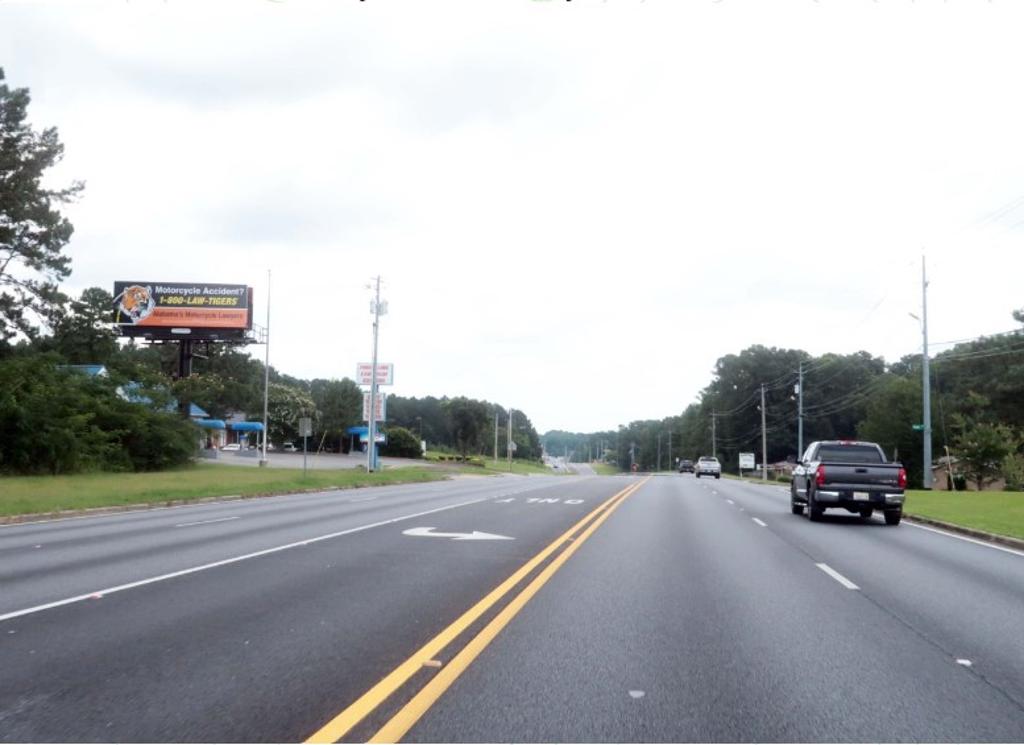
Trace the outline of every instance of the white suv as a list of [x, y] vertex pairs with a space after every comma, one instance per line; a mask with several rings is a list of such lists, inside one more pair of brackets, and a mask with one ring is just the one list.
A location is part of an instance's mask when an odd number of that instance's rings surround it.
[[696, 477], [707, 476], [713, 476], [718, 480], [721, 476], [721, 465], [716, 457], [702, 456], [696, 463], [694, 471]]

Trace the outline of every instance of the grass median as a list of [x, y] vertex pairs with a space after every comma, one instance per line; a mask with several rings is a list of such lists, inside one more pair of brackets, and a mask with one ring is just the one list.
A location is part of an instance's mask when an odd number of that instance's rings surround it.
[[1024, 539], [1024, 492], [988, 491], [984, 492], [968, 491], [958, 492], [909, 490], [903, 512], [908, 515], [915, 515], [1001, 535]]
[[183, 469], [152, 473], [100, 473], [57, 476], [0, 477], [0, 517], [34, 514], [50, 514], [70, 510], [133, 505], [155, 505], [213, 497], [270, 495], [318, 489], [338, 489], [432, 481], [446, 478], [446, 474], [429, 468], [416, 467], [389, 469], [369, 474], [359, 470], [310, 471], [304, 478], [302, 469], [248, 468], [209, 464], [199, 464]]

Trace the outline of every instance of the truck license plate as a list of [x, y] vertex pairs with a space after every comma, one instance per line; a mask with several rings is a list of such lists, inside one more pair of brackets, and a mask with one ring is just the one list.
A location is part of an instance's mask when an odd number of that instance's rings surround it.
[[867, 492], [858, 492], [854, 491], [853, 494], [853, 500], [869, 500], [871, 495]]

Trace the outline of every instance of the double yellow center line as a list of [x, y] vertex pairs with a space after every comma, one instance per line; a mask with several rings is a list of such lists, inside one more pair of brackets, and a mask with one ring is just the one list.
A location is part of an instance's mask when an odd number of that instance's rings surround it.
[[434, 657], [509, 593], [534, 570], [566, 543], [571, 543], [552, 561], [514, 598], [445, 666], [396, 714], [371, 738], [369, 742], [397, 742], [421, 717], [533, 596], [620, 504], [648, 481], [648, 477], [621, 490], [592, 511], [535, 556], [441, 632], [424, 645], [379, 682], [309, 738], [308, 743], [335, 743], [396, 692], [414, 675], [427, 666], [437, 666]]

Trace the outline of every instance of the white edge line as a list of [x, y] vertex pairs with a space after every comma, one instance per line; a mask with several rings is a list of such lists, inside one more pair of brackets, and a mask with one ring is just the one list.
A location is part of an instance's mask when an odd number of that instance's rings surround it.
[[173, 527], [179, 528], [217, 523], [240, 519], [240, 516], [230, 516], [232, 517], [227, 517], [208, 520], [178, 524]]
[[405, 520], [411, 519], [442, 511], [485, 501], [486, 497], [386, 520], [324, 535], [210, 563], [113, 587], [92, 591], [88, 593], [0, 615], [0, 622], [83, 601], [98, 595], [103, 596], [235, 563], [271, 554], [293, 548], [307, 545]]
[[824, 563], [817, 563], [816, 566], [831, 577], [848, 589], [853, 590], [860, 590], [858, 586]]
[[762, 527], [767, 527], [767, 524], [761, 520], [755, 517], [751, 519], [757, 524]]
[[1014, 549], [989, 542], [961, 535], [935, 528], [915, 523], [908, 519], [905, 524], [912, 527], [975, 544], [981, 546], [1024, 557], [1024, 552]]

